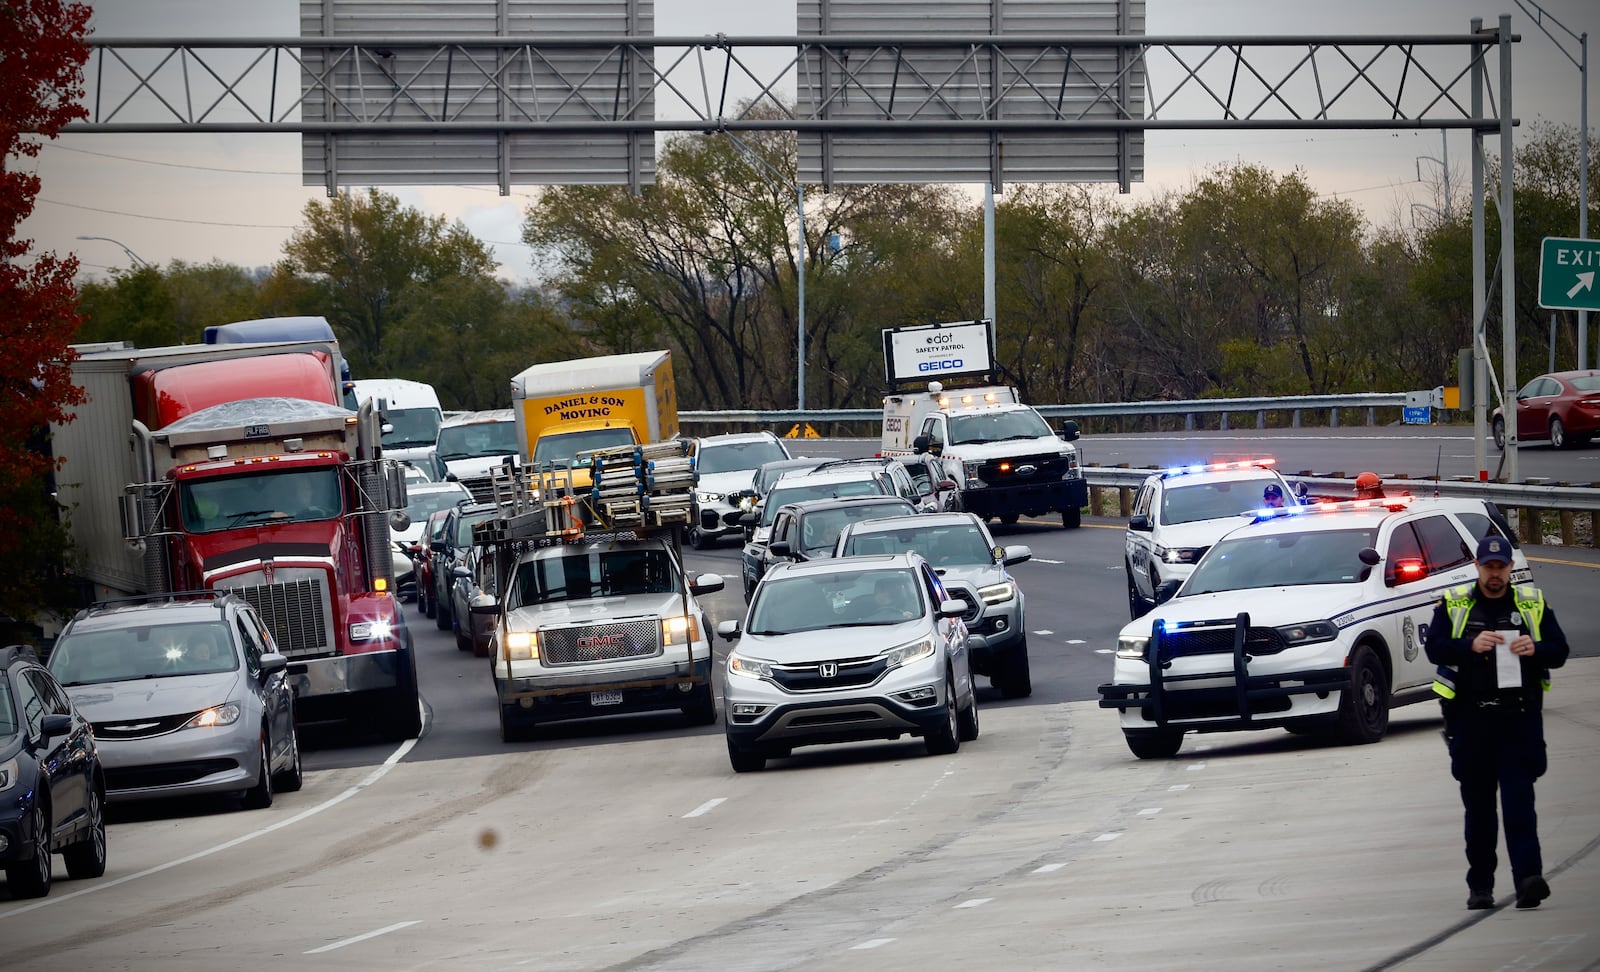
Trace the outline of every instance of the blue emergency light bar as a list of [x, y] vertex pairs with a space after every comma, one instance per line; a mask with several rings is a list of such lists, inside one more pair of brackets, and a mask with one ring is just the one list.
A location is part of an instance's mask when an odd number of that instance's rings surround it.
[[1277, 508], [1260, 508], [1240, 515], [1252, 517], [1252, 522], [1263, 522], [1272, 519], [1318, 513], [1381, 509], [1391, 511], [1399, 511], [1407, 508], [1413, 499], [1410, 495], [1392, 497], [1339, 501], [1327, 501]]
[[1258, 468], [1266, 469], [1275, 466], [1277, 460], [1269, 457], [1225, 462], [1169, 467], [1160, 474], [1164, 477], [1209, 472]]

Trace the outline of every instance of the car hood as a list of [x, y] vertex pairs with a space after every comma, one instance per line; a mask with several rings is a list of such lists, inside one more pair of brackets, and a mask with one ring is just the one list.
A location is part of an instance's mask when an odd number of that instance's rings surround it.
[[[683, 596], [677, 593], [612, 596], [520, 607], [509, 612], [507, 616], [508, 629], [528, 631], [551, 627], [606, 623], [623, 619], [677, 616], [683, 613]], [[688, 601], [690, 615], [697, 614], [699, 609], [692, 595]]]
[[754, 470], [735, 470], [733, 471], [699, 475], [696, 488], [702, 492], [724, 493], [752, 488]]
[[1195, 548], [1208, 547], [1233, 530], [1250, 522], [1249, 518], [1239, 515], [1233, 515], [1189, 522], [1175, 525], [1162, 525], [1159, 543], [1167, 548]]
[[91, 722], [113, 722], [194, 712], [228, 701], [236, 696], [240, 675], [237, 671], [212, 674], [179, 676], [68, 686], [67, 692], [82, 715]]
[[504, 454], [491, 455], [449, 460], [446, 463], [447, 473], [455, 475], [459, 480], [487, 476], [492, 470], [501, 466], [508, 456]]
[[1148, 634], [1154, 621], [1177, 622], [1229, 619], [1247, 611], [1254, 626], [1275, 626], [1319, 620], [1331, 620], [1369, 603], [1371, 595], [1366, 584], [1300, 585], [1178, 596], [1157, 607], [1154, 611], [1127, 624], [1120, 632], [1125, 635]]
[[947, 565], [936, 569], [945, 582], [959, 582], [978, 588], [1000, 583], [1006, 578], [998, 565]]
[[951, 443], [946, 445], [942, 458], [949, 460], [979, 461], [995, 458], [1010, 458], [1020, 456], [1047, 455], [1069, 456], [1077, 451], [1076, 445], [1053, 435], [1024, 439], [1009, 439], [989, 442]]
[[844, 626], [776, 635], [743, 634], [735, 647], [739, 654], [780, 663], [795, 663], [868, 657], [916, 640], [933, 633], [925, 618], [918, 618], [898, 624], [878, 626]]

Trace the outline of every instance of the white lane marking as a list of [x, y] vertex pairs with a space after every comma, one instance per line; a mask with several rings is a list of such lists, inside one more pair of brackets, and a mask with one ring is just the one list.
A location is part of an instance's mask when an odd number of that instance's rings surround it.
[[1065, 563], [1065, 561], [1033, 557], [1031, 562], [1055, 565], [1061, 565]]
[[724, 798], [719, 797], [707, 801], [683, 816], [686, 818], [692, 818], [701, 816], [727, 800]]
[[1084, 639], [1070, 639], [1066, 641], [1066, 644], [1073, 645], [1079, 645], [1087, 643]]
[[1145, 816], [1155, 815], [1161, 812], [1162, 808], [1158, 807], [1153, 808], [1145, 808], [1138, 811], [1138, 815]]
[[1095, 649], [1095, 653], [1104, 654], [1109, 654], [1113, 653], [1114, 649], [1105, 648], [1100, 649]]
[[1038, 874], [1041, 873], [1050, 873], [1061, 869], [1067, 866], [1067, 862], [1058, 862], [1041, 866], [1035, 869], [1032, 873]]
[[957, 909], [966, 909], [979, 907], [993, 900], [993, 898], [975, 898], [962, 902], [954, 907]]
[[1169, 791], [1182, 791], [1189, 788], [1191, 784], [1177, 784], [1169, 787]]
[[1053, 630], [1047, 629], [1036, 629], [1033, 633], [1040, 636], [1049, 636], [1054, 634]]
[[1102, 834], [1094, 838], [1094, 842], [1106, 842], [1114, 840], [1121, 836], [1121, 832], [1111, 832]]
[[303, 954], [307, 955], [323, 953], [354, 944], [408, 927], [419, 924], [421, 920], [411, 920], [397, 923], [360, 935], [331, 943], [327, 945], [304, 952]]
[[81, 896], [101, 891], [195, 861], [232, 848], [299, 822], [340, 804], [380, 780], [415, 746], [417, 739], [411, 739], [404, 742], [376, 769], [363, 780], [324, 802], [285, 819], [201, 851], [128, 875], [108, 881], [101, 881], [68, 894], [48, 897], [26, 906], [0, 913], [0, 920], [71, 900]]
[[1206, 764], [1202, 762], [1200, 763], [1192, 764], [1186, 767], [1186, 771], [1200, 771], [1206, 769]]
[[867, 950], [874, 949], [893, 942], [895, 938], [883, 938], [879, 939], [874, 939], [852, 946], [850, 950]]

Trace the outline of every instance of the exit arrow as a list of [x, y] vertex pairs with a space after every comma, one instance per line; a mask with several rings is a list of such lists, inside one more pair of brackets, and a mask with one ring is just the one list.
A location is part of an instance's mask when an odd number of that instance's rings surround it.
[[1593, 289], [1593, 284], [1596, 272], [1590, 271], [1577, 274], [1577, 284], [1566, 292], [1566, 296], [1570, 299], [1574, 297], [1580, 292]]

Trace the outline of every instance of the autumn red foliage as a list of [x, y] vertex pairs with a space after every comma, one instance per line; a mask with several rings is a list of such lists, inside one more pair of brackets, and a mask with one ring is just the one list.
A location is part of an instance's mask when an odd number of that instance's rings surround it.
[[[47, 563], [49, 538], [60, 534], [46, 518], [53, 512], [43, 500], [50, 460], [36, 449], [40, 431], [52, 421], [60, 421], [84, 396], [70, 381], [70, 344], [80, 322], [77, 312], [76, 257], [33, 252], [33, 240], [18, 237], [20, 225], [32, 212], [42, 183], [35, 164], [44, 138], [54, 138], [67, 122], [84, 117], [82, 69], [89, 52], [84, 40], [91, 9], [83, 4], [56, 0], [0, 0], [0, 231], [0, 431], [0, 561], [11, 574], [17, 566]], [[14, 614], [38, 603], [39, 587], [17, 577], [0, 581], [0, 611]]]

